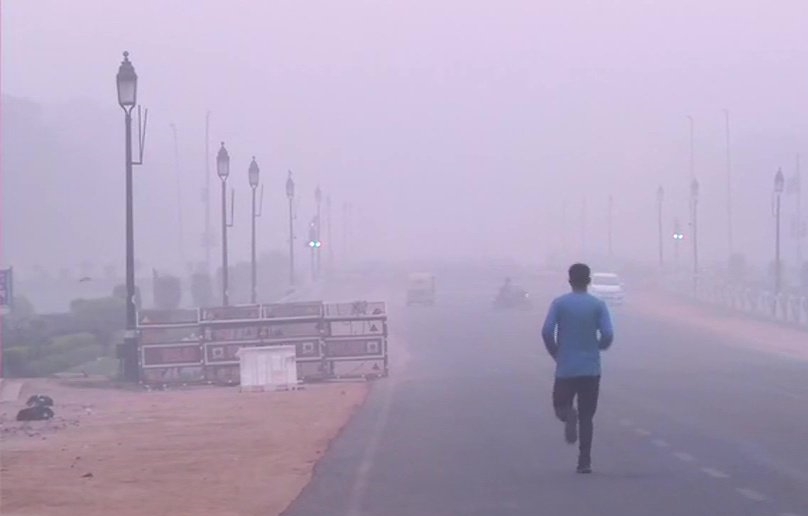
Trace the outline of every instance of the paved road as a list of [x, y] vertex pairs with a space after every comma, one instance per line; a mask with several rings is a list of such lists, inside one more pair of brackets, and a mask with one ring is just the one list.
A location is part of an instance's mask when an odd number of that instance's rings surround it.
[[561, 425], [555, 421], [549, 402], [553, 366], [539, 343], [538, 330], [549, 289], [537, 284], [540, 308], [532, 312], [496, 313], [486, 303], [494, 284], [465, 286], [446, 280], [439, 307], [424, 309], [397, 310], [390, 323], [411, 356], [405, 368], [393, 371], [393, 378], [375, 384], [369, 402], [339, 437], [317, 469], [313, 480], [286, 516], [433, 516], [564, 515], [635, 516], [714, 515], [808, 516], [808, 364], [742, 349], [689, 328], [640, 317], [628, 306], [614, 312], [619, 337], [605, 358], [601, 405], [596, 420], [593, 476], [574, 475], [576, 449], [563, 443]]

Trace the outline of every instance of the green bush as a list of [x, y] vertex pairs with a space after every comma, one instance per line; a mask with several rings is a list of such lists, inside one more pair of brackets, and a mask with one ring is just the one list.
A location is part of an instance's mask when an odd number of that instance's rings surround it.
[[197, 307], [205, 307], [212, 306], [214, 302], [213, 297], [213, 287], [210, 275], [202, 273], [196, 273], [191, 276], [190, 287], [193, 305]]
[[4, 348], [3, 353], [3, 359], [4, 375], [11, 377], [33, 377], [46, 376], [93, 361], [104, 355], [104, 347], [100, 345], [94, 335], [87, 333], [79, 333], [52, 338], [49, 344], [39, 347], [25, 346]]
[[155, 272], [153, 279], [153, 288], [154, 304], [157, 309], [166, 310], [171, 310], [179, 307], [182, 299], [182, 288], [180, 278], [169, 275], [159, 275]]
[[96, 336], [90, 333], [85, 332], [81, 333], [53, 337], [48, 345], [43, 349], [43, 355], [53, 355], [66, 354], [78, 348], [91, 347], [101, 347]]
[[30, 348], [24, 347], [9, 347], [3, 349], [3, 356], [2, 354], [3, 370], [4, 376], [20, 376], [25, 366], [30, 360]]

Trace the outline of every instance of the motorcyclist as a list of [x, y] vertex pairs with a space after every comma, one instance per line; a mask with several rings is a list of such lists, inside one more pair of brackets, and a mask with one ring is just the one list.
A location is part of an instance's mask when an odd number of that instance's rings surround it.
[[504, 300], [509, 298], [513, 293], [513, 286], [510, 277], [506, 277], [504, 283], [500, 288], [498, 296], [500, 300]]

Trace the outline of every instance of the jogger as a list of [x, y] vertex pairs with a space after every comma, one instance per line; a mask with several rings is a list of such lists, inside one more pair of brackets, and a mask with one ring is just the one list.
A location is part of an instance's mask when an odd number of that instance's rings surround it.
[[[593, 437], [593, 418], [597, 408], [601, 370], [600, 363], [600, 351], [608, 348], [613, 340], [613, 330], [610, 315], [605, 303], [587, 293], [591, 273], [589, 267], [583, 264], [573, 264], [569, 270], [569, 281], [573, 292], [555, 299], [551, 305], [542, 329], [542, 336], [547, 350], [556, 362], [555, 384], [553, 390], [553, 404], [556, 415], [565, 425], [565, 438], [570, 443], [575, 443], [580, 432], [579, 456], [577, 472], [591, 473], [591, 448]], [[577, 410], [574, 402], [577, 398]]]
[[557, 418], [561, 421], [567, 423], [574, 405], [574, 399], [577, 398], [577, 421], [579, 433], [579, 459], [578, 468], [591, 466], [591, 448], [593, 436], [593, 418], [597, 409], [600, 376], [581, 376], [579, 377], [556, 378], [553, 389], [553, 405]]

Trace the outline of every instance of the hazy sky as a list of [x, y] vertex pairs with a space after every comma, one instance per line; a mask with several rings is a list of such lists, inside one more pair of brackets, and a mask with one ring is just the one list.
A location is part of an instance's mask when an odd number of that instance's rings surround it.
[[[129, 50], [139, 77], [139, 101], [150, 109], [146, 164], [136, 171], [138, 254], [143, 262], [179, 269], [176, 178], [174, 174], [170, 123], [177, 125], [180, 150], [185, 260], [201, 260], [205, 111], [211, 110], [211, 154], [223, 139], [231, 151], [237, 215], [232, 236], [234, 259], [247, 258], [249, 245], [246, 171], [251, 154], [258, 158], [266, 182], [265, 213], [259, 225], [261, 249], [284, 248], [286, 216], [283, 184], [287, 168], [295, 170], [301, 195], [300, 220], [310, 216], [315, 183], [333, 196], [336, 216], [347, 199], [361, 209], [353, 252], [368, 256], [506, 256], [523, 253], [535, 260], [567, 239], [571, 256], [580, 249], [581, 207], [586, 197], [588, 253], [605, 250], [607, 198], [614, 195], [615, 252], [652, 259], [656, 252], [655, 188], [666, 185], [666, 228], [677, 215], [687, 222], [688, 114], [695, 119], [696, 173], [702, 183], [702, 244], [705, 256], [724, 259], [727, 251], [723, 108], [731, 110], [737, 247], [758, 259], [767, 256], [771, 235], [770, 189], [777, 165], [792, 173], [795, 153], [808, 154], [808, 2], [801, 0], [768, 2], [735, 0], [508, 2], [453, 1], [274, 1], [114, 2], [107, 0], [6, 0], [2, 2], [2, 94], [41, 103], [47, 121], [52, 110], [73, 114], [73, 136], [93, 166], [51, 171], [54, 177], [67, 174], [76, 188], [71, 205], [57, 191], [44, 194], [53, 201], [19, 217], [5, 210], [6, 261], [37, 261], [55, 268], [60, 259], [76, 262], [99, 252], [113, 260], [123, 250], [123, 182], [122, 115], [116, 104], [114, 78], [123, 50]], [[23, 171], [3, 168], [5, 198], [34, 199], [36, 186], [12, 179]], [[32, 224], [42, 211], [53, 210], [52, 224]], [[218, 196], [213, 195], [213, 228], [218, 228]], [[72, 236], [67, 242], [48, 236], [54, 231]], [[74, 217], [65, 211], [86, 209]]]

